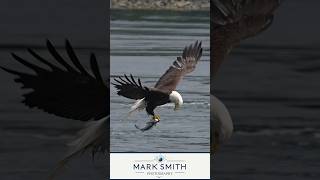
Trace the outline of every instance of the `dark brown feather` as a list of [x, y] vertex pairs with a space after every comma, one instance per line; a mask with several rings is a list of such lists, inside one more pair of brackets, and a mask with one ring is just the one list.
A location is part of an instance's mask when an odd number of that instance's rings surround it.
[[169, 68], [160, 78], [157, 83], [156, 82], [155, 88], [162, 90], [168, 91], [172, 91], [175, 90], [178, 84], [183, 77], [184, 76], [194, 70], [198, 61], [199, 61], [202, 55], [202, 53], [201, 42], [196, 41], [195, 43], [188, 46], [184, 48], [183, 52], [181, 57], [177, 57], [177, 58]]
[[127, 75], [124, 75], [125, 79], [121, 78], [123, 77], [114, 78], [114, 81], [116, 81], [116, 83], [112, 83], [117, 90], [117, 94], [123, 96], [127, 98], [134, 99], [136, 100], [144, 98], [147, 92], [148, 92], [148, 88], [147, 87], [143, 87], [139, 78], [138, 79], [138, 83], [140, 84], [137, 84], [132, 75], [130, 75], [130, 79]]
[[211, 7], [212, 16], [211, 19], [211, 51], [213, 55], [211, 66], [212, 71], [213, 71], [212, 75], [216, 74], [220, 66], [233, 47], [237, 45], [240, 41], [245, 39], [256, 35], [261, 32], [265, 30], [271, 25], [275, 11], [280, 4], [280, 0], [212, 0]]

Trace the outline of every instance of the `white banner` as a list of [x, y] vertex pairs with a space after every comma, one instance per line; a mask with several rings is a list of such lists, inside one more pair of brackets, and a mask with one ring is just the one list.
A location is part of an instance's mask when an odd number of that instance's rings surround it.
[[110, 153], [110, 179], [210, 179], [210, 153]]

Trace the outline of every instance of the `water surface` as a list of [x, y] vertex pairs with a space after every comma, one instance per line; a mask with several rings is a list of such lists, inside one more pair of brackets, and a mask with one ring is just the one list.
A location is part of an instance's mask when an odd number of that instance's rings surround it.
[[204, 49], [204, 53], [195, 71], [183, 79], [177, 89], [182, 95], [184, 102], [182, 108], [178, 111], [173, 111], [174, 104], [167, 104], [158, 108], [154, 111], [161, 116], [161, 121], [152, 129], [143, 133], [134, 127], [135, 124], [142, 126], [151, 118], [147, 116], [145, 111], [135, 113], [131, 117], [126, 118], [128, 112], [134, 101], [117, 95], [115, 87], [111, 87], [111, 152], [209, 152], [210, 127], [209, 116], [209, 37], [209, 12], [192, 12], [188, 13], [184, 12], [156, 11], [112, 11], [111, 16], [111, 77], [116, 77], [120, 75], [132, 73], [137, 78], [139, 77], [144, 85], [152, 87], [158, 79], [168, 68], [178, 55], [180, 56], [184, 47], [198, 40], [202, 41]]

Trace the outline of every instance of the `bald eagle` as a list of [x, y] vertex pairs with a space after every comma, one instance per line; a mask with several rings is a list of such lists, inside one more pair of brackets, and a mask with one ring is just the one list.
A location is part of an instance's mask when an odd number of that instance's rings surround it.
[[178, 57], [168, 69], [160, 78], [157, 82], [154, 87], [143, 86], [139, 77], [136, 81], [132, 75], [128, 76], [120, 77], [114, 78], [115, 83], [112, 83], [117, 90], [117, 94], [127, 98], [136, 100], [136, 102], [131, 108], [129, 114], [135, 111], [145, 109], [148, 115], [152, 115], [152, 122], [147, 123], [147, 127], [141, 130], [146, 130], [151, 128], [155, 123], [160, 121], [160, 115], [156, 115], [154, 112], [154, 109], [159, 106], [169, 103], [174, 103], [175, 105], [174, 110], [178, 110], [183, 103], [182, 97], [178, 91], [176, 91], [176, 88], [181, 79], [187, 74], [193, 72], [196, 66], [202, 55], [202, 51], [201, 42], [197, 41], [195, 43], [185, 47], [183, 51], [182, 56]]
[[[213, 0], [211, 4], [211, 10], [212, 14], [211, 21], [211, 34], [212, 60], [211, 65], [211, 80], [215, 80], [217, 77], [217, 73], [221, 65], [233, 48], [239, 44], [243, 40], [253, 37], [266, 30], [272, 25], [276, 10], [280, 5], [280, 0]], [[227, 108], [211, 91], [211, 100], [212, 102], [211, 111], [214, 123], [210, 123], [214, 125], [212, 137], [213, 152], [217, 151], [220, 145], [230, 139], [233, 131], [233, 121]]]

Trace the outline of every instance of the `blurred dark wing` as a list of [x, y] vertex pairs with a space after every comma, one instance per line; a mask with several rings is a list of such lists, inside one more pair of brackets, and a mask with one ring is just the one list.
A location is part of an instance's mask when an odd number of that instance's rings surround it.
[[248, 17], [268, 16], [272, 16], [274, 12], [280, 4], [280, 0], [225, 0], [212, 0], [212, 19], [214, 24], [225, 25], [239, 22], [240, 21], [244, 20]]
[[202, 55], [202, 51], [201, 42], [196, 41], [195, 43], [190, 45], [190, 46], [184, 48], [183, 52], [182, 57], [177, 57], [177, 58], [169, 68], [160, 78], [157, 83], [156, 82], [155, 88], [163, 90], [167, 90], [170, 91], [175, 90], [180, 80], [187, 74], [193, 71], [196, 67], [197, 62], [199, 61]]
[[256, 35], [261, 32], [265, 30], [272, 24], [274, 13], [281, 1], [277, 0], [212, 0], [211, 7], [212, 14], [211, 31], [212, 32], [211, 40], [212, 38], [211, 45], [213, 53], [213, 63], [211, 63], [213, 72], [215, 74], [228, 53], [232, 50], [233, 46], [238, 44], [242, 40]]
[[147, 91], [149, 91], [150, 90], [146, 87], [143, 87], [139, 78], [138, 79], [138, 84], [135, 80], [132, 75], [130, 75], [130, 79], [127, 75], [124, 75], [124, 78], [122, 77], [115, 78], [116, 83], [112, 83], [118, 91], [117, 94], [123, 96], [127, 98], [134, 99], [136, 100], [144, 98]]
[[29, 53], [36, 59], [49, 67], [50, 70], [42, 68], [12, 53], [14, 59], [35, 72], [35, 74], [29, 74], [2, 67], [2, 69], [10, 73], [18, 76], [15, 81], [23, 84], [23, 89], [32, 89], [32, 91], [23, 95], [24, 97], [23, 103], [31, 108], [36, 107], [44, 111], [59, 116], [84, 121], [92, 119], [98, 120], [108, 115], [109, 92], [109, 88], [103, 81], [94, 54], [91, 54], [90, 64], [93, 75], [89, 74], [80, 63], [69, 42], [66, 40], [66, 47], [67, 53], [74, 66], [74, 67], [67, 63], [50, 42], [51, 41], [47, 41], [47, 47], [50, 53], [59, 64], [63, 66], [63, 68], [58, 67], [42, 57], [32, 50], [28, 49]]
[[78, 155], [90, 150], [92, 150], [92, 155], [94, 160], [94, 155], [99, 152], [103, 153], [105, 156], [109, 155], [108, 150], [109, 150], [108, 145], [109, 147], [109, 124], [110, 116], [108, 116], [96, 121], [91, 121], [87, 123], [86, 127], [79, 131], [78, 134], [77, 138], [69, 144], [69, 150], [65, 157], [60, 161], [59, 162], [54, 170], [51, 174], [49, 178], [49, 180], [54, 179], [54, 178], [65, 166], [71, 160]]

